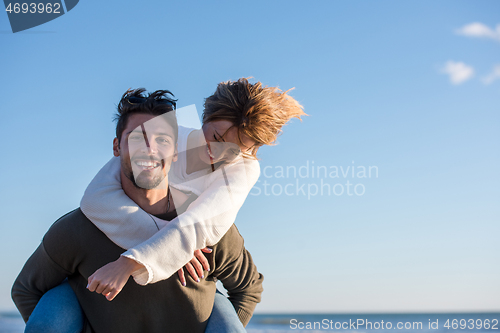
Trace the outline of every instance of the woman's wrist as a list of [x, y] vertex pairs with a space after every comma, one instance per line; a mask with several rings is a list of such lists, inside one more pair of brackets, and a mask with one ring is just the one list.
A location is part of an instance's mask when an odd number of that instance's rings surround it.
[[117, 260], [117, 264], [118, 263], [124, 267], [126, 271], [127, 271], [131, 274], [130, 275], [134, 272], [139, 270], [140, 269], [144, 268], [144, 266], [136, 261], [130, 258], [123, 256], [119, 256], [121, 257]]

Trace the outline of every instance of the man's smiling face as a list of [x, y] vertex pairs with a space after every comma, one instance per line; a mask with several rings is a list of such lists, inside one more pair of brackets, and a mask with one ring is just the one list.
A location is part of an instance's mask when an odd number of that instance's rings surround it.
[[127, 125], [123, 131], [119, 146], [116, 138], [114, 142], [114, 152], [115, 156], [120, 156], [122, 172], [137, 188], [148, 189], [153, 189], [158, 187], [166, 178], [172, 162], [177, 160], [177, 155], [174, 131], [172, 127], [165, 119], [163, 115], [157, 116], [139, 113], [131, 115], [128, 120]]

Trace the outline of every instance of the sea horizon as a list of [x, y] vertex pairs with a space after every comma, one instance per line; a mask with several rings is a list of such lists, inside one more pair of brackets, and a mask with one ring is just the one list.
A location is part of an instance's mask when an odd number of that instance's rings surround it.
[[[350, 331], [361, 332], [393, 332], [397, 331], [442, 332], [452, 332], [456, 331], [469, 332], [498, 332], [500, 328], [500, 312], [415, 312], [413, 313], [258, 313], [254, 315], [246, 328], [248, 333], [274, 333], [297, 332], [316, 332], [333, 331], [346, 332]], [[20, 314], [15, 311], [0, 311], [0, 333], [22, 333], [24, 329], [24, 323]]]

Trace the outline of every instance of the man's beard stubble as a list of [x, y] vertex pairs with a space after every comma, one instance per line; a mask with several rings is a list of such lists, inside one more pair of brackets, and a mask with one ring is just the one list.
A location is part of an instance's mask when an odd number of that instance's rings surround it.
[[162, 182], [165, 179], [166, 175], [164, 171], [165, 169], [165, 160], [163, 159], [160, 160], [161, 165], [160, 167], [161, 169], [151, 178], [144, 176], [146, 173], [145, 171], [141, 171], [135, 178], [132, 166], [133, 161], [128, 160], [128, 163], [124, 163], [122, 158], [122, 168], [126, 177], [128, 178], [137, 189], [144, 189], [149, 190], [157, 188]]

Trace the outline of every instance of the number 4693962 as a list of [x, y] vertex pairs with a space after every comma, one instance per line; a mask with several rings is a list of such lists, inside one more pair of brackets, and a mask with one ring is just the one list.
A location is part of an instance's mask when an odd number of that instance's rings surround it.
[[15, 12], [15, 14], [20, 13], [49, 13], [60, 14], [60, 7], [61, 7], [60, 3], [53, 3], [55, 4], [47, 3], [48, 4], [41, 3], [35, 4], [37, 3], [13, 3], [15, 4], [9, 3], [5, 10], [9, 13]]
[[482, 329], [480, 328], [489, 329], [494, 329], [498, 330], [498, 319], [491, 319], [493, 320], [485, 319], [484, 320], [478, 319], [477, 320], [471, 319], [468, 320], [464, 319], [459, 319], [461, 320], [455, 319], [451, 320], [451, 324], [449, 318], [444, 325], [445, 328], [450, 329]]

